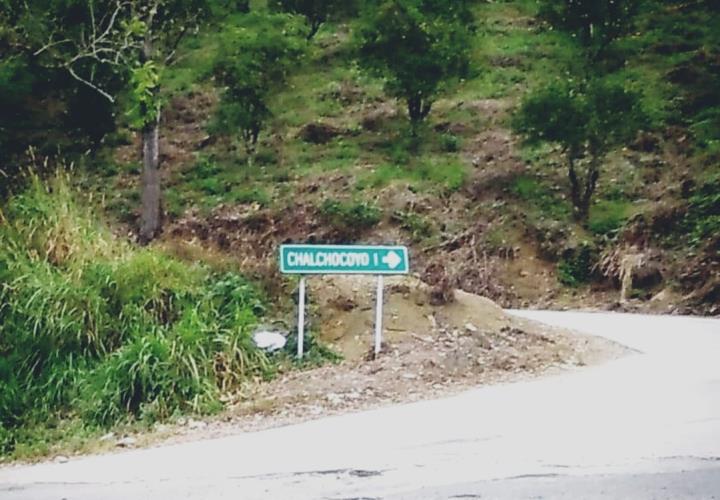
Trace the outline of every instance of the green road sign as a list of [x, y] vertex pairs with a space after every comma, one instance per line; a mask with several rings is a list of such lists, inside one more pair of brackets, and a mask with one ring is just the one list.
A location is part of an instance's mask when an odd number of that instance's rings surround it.
[[388, 275], [407, 274], [409, 270], [408, 248], [400, 246], [364, 246], [342, 245], [282, 245], [280, 253], [280, 269], [283, 274], [383, 274]]

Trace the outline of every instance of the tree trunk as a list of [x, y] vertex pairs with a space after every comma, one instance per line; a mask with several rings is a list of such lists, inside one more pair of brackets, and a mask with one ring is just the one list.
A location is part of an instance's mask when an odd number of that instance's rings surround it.
[[571, 151], [567, 151], [568, 170], [571, 192], [571, 199], [574, 211], [574, 216], [577, 221], [585, 221], [588, 219], [590, 206], [593, 194], [596, 188], [599, 175], [599, 169], [600, 159], [597, 154], [591, 154], [590, 163], [588, 167], [584, 182], [582, 182], [577, 173], [575, 162], [576, 155]]
[[575, 166], [575, 156], [572, 151], [568, 151], [567, 153], [568, 170], [571, 192], [571, 199], [573, 206], [573, 213], [576, 220], [582, 220], [581, 208], [582, 200], [580, 184]]
[[141, 181], [142, 189], [142, 207], [139, 239], [142, 244], [147, 244], [159, 235], [161, 227], [161, 189], [159, 165], [159, 118], [146, 125], [142, 132], [143, 154], [143, 169]]
[[[142, 150], [143, 169], [141, 179], [141, 217], [139, 235], [140, 244], [147, 244], [159, 235], [161, 228], [161, 192], [159, 162], [159, 140], [160, 112], [148, 109], [143, 105], [141, 111], [145, 123], [142, 129]], [[148, 32], [145, 39], [141, 59], [143, 63], [152, 59], [154, 52], [150, 34]], [[153, 21], [151, 17], [149, 24]]]

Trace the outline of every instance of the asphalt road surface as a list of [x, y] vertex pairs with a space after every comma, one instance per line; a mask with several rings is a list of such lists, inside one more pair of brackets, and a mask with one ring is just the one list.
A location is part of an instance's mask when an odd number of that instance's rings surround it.
[[445, 399], [401, 405], [226, 438], [78, 459], [65, 463], [0, 469], [0, 499], [173, 499], [473, 499], [673, 499], [720, 499], [720, 320], [594, 313], [516, 312], [522, 316], [607, 337], [634, 349], [636, 353], [603, 365], [530, 381], [482, 388]]

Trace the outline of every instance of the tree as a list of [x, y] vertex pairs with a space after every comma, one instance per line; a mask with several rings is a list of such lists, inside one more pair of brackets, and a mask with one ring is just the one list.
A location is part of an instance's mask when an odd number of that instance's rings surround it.
[[328, 19], [332, 14], [348, 10], [353, 8], [353, 0], [275, 0], [274, 3], [275, 8], [280, 11], [304, 16], [310, 29], [307, 36], [308, 41], [316, 35], [320, 28]]
[[363, 24], [359, 32], [359, 55], [361, 64], [371, 72], [385, 79], [387, 91], [393, 96], [404, 99], [407, 104], [408, 112], [413, 128], [427, 117], [431, 110], [435, 98], [443, 86], [453, 80], [463, 77], [468, 72], [470, 57], [469, 20], [456, 9], [454, 0], [385, 0], [366, 11]]
[[610, 44], [631, 29], [640, 5], [640, 0], [541, 0], [541, 16], [550, 22], [554, 27], [570, 33], [586, 49], [593, 60], [603, 56]]
[[303, 53], [304, 44], [301, 35], [303, 31], [289, 16], [281, 14], [268, 15], [252, 14], [246, 18], [245, 24], [253, 28], [240, 27], [233, 31], [229, 37], [221, 41], [221, 49], [214, 66], [214, 71], [217, 79], [224, 87], [220, 105], [213, 128], [216, 133], [228, 134], [238, 131], [244, 143], [248, 165], [252, 164], [259, 135], [271, 113], [267, 103], [268, 95], [285, 81], [288, 72], [292, 63], [296, 63]]
[[[608, 152], [631, 139], [648, 123], [640, 104], [640, 94], [625, 89], [622, 85], [605, 80], [593, 80], [575, 88], [560, 84], [553, 84], [527, 97], [513, 120], [514, 130], [523, 135], [529, 143], [554, 143], [560, 145], [566, 160], [571, 198], [577, 220], [587, 220], [592, 196], [595, 191], [603, 162]], [[584, 174], [580, 171], [584, 166]]]
[[159, 162], [159, 136], [161, 101], [161, 74], [163, 67], [173, 63], [178, 45], [213, 13], [215, 5], [211, 0], [103, 0], [35, 0], [31, 3], [20, 0], [5, 0], [8, 5], [9, 18], [14, 19], [17, 33], [26, 49], [32, 54], [38, 64], [65, 70], [76, 80], [97, 92], [110, 102], [115, 103], [118, 91], [109, 82], [119, 79], [131, 86], [133, 124], [141, 131], [143, 148], [142, 203], [139, 237], [141, 242], [147, 243], [159, 234], [161, 227], [161, 196]]

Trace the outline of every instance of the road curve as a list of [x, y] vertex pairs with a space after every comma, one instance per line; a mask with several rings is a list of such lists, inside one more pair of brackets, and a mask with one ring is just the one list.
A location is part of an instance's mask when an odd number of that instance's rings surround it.
[[606, 337], [634, 349], [633, 354], [603, 365], [526, 382], [479, 388], [445, 399], [401, 405], [220, 439], [72, 460], [66, 463], [0, 469], [0, 499], [115, 499], [138, 498], [177, 499], [236, 498], [249, 499], [451, 498], [666, 499], [720, 499], [720, 320], [620, 314], [512, 311], [521, 316]]

